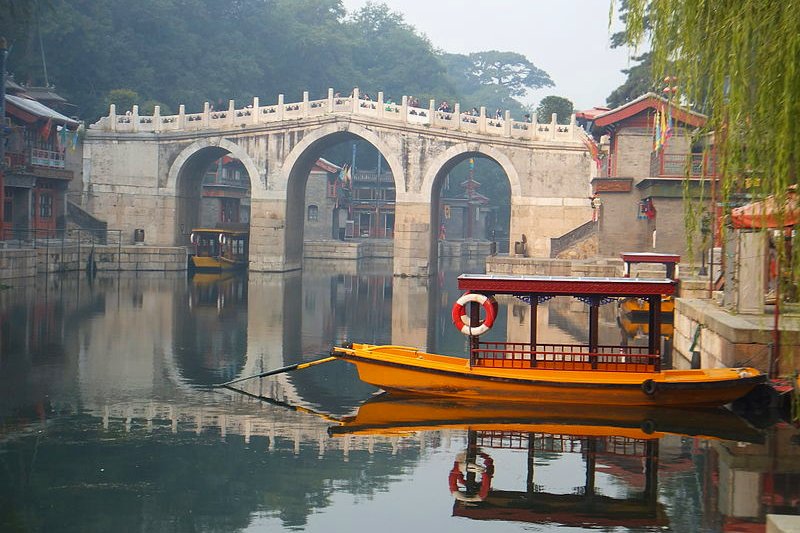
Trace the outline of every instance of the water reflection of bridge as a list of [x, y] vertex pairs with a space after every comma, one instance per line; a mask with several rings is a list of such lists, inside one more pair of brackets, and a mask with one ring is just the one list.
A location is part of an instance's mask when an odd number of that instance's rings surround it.
[[[221, 395], [215, 395], [216, 401], [203, 404], [150, 401], [137, 402], [131, 401], [89, 407], [90, 412], [101, 420], [103, 429], [108, 431], [121, 429], [127, 433], [151, 432], [168, 430], [173, 434], [188, 432], [198, 435], [218, 435], [222, 441], [232, 436], [242, 437], [245, 444], [254, 444], [254, 438], [261, 437], [266, 438], [266, 450], [271, 451], [278, 449], [291, 449], [294, 454], [299, 454], [301, 447], [316, 446], [320, 458], [326, 453], [341, 452], [344, 460], [348, 460], [350, 452], [358, 450], [374, 454], [376, 447], [390, 449], [393, 456], [401, 449], [425, 448], [425, 441], [432, 438], [431, 434], [417, 433], [405, 436], [391, 435], [344, 435], [333, 438], [328, 434], [328, 428], [337, 422], [304, 412], [267, 404], [230, 392], [225, 401], [220, 401]], [[447, 429], [437, 433], [437, 440], [448, 440], [452, 432]]]

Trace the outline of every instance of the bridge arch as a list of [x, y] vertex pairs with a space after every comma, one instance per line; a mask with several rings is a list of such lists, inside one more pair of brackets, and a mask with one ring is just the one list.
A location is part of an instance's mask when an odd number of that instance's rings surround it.
[[237, 144], [224, 137], [198, 139], [180, 152], [173, 162], [169, 169], [165, 186], [167, 193], [175, 199], [175, 218], [173, 244], [178, 245], [188, 244], [188, 235], [191, 229], [198, 225], [198, 212], [189, 205], [195, 199], [199, 207], [202, 185], [202, 174], [213, 161], [227, 154], [241, 161], [247, 171], [250, 183], [251, 197], [263, 190], [263, 181], [257, 167], [249, 154]]
[[522, 189], [518, 172], [509, 157], [503, 152], [486, 144], [470, 143], [461, 143], [451, 147], [437, 155], [430, 163], [424, 175], [422, 187], [420, 193], [423, 198], [431, 198], [438, 180], [457, 164], [472, 155], [479, 155], [487, 157], [497, 163], [505, 173], [510, 185], [512, 198], [521, 195]]
[[392, 174], [398, 194], [406, 189], [406, 180], [402, 165], [397, 155], [399, 150], [385, 142], [381, 137], [366, 127], [350, 122], [337, 122], [319, 128], [309, 133], [289, 152], [278, 171], [273, 175], [267, 177], [269, 191], [285, 190], [285, 206], [286, 234], [284, 242], [285, 257], [290, 264], [298, 264], [302, 263], [305, 208], [305, 191], [307, 178], [314, 163], [325, 148], [353, 139], [359, 138], [373, 145], [386, 160]]
[[438, 269], [439, 251], [439, 234], [438, 230], [440, 217], [439, 209], [442, 181], [447, 174], [460, 163], [470, 157], [481, 156], [488, 158], [496, 163], [504, 172], [509, 183], [511, 200], [522, 193], [519, 174], [511, 160], [505, 153], [485, 144], [469, 143], [461, 143], [447, 149], [436, 156], [430, 163], [423, 177], [422, 186], [420, 191], [421, 197], [430, 199], [430, 206], [429, 259], [429, 272]]
[[[373, 131], [363, 126], [350, 122], [337, 122], [319, 128], [307, 134], [290, 152], [282, 163], [280, 172], [276, 176], [275, 183], [267, 183], [270, 189], [277, 188], [281, 185], [288, 190], [289, 182], [298, 177], [295, 172], [299, 162], [304, 158], [314, 157], [313, 153], [338, 143], [343, 139], [347, 140], [358, 137], [372, 144], [386, 160], [392, 172], [395, 182], [395, 186], [398, 191], [406, 191], [405, 174], [401, 171], [402, 165], [396, 154], [397, 150], [387, 143]], [[305, 176], [299, 176], [302, 180]]]
[[208, 148], [218, 148], [240, 160], [249, 174], [252, 196], [264, 191], [262, 174], [249, 154], [239, 145], [225, 138], [207, 139], [203, 138], [196, 141], [181, 151], [175, 159], [169, 169], [165, 189], [177, 191], [178, 181], [183, 176], [182, 171], [190, 159], [198, 153]]

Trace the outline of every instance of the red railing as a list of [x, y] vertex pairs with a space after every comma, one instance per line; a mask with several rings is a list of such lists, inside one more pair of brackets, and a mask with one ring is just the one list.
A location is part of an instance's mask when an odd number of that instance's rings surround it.
[[479, 367], [515, 369], [540, 369], [574, 371], [656, 372], [660, 370], [660, 355], [649, 353], [648, 347], [633, 346], [600, 345], [595, 352], [590, 352], [588, 346], [572, 344], [538, 344], [534, 346], [524, 343], [481, 342], [477, 349], [473, 349], [471, 355], [471, 365]]
[[677, 178], [692, 177], [711, 177], [715, 175], [715, 163], [714, 158], [708, 154], [672, 154], [660, 152], [651, 154], [651, 176], [658, 177], [673, 177]]

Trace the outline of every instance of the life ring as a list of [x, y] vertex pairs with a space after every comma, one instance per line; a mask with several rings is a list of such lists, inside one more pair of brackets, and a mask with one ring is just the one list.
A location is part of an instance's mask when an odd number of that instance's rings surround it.
[[652, 396], [656, 393], [658, 389], [658, 385], [653, 379], [647, 379], [642, 382], [641, 387], [643, 392], [648, 396]]
[[224, 244], [225, 242], [225, 236], [224, 234], [220, 234], [218, 238], [218, 240], [220, 244]]
[[[466, 461], [466, 455], [463, 451], [457, 457], [452, 469], [449, 474], [448, 480], [450, 491], [454, 498], [459, 501], [470, 503], [475, 503], [484, 501], [489, 494], [494, 469], [492, 457], [485, 453], [481, 453], [477, 455], [484, 461], [482, 465], [475, 463]], [[468, 483], [465, 475], [468, 471], [481, 474], [480, 482]], [[460, 490], [462, 486], [466, 490]]]
[[[498, 309], [497, 301], [492, 297], [477, 293], [466, 293], [457, 300], [452, 309], [452, 320], [455, 327], [461, 332], [466, 335], [475, 336], [479, 336], [486, 332], [492, 327], [497, 315]], [[470, 317], [467, 315], [465, 307], [468, 302], [475, 302], [483, 307], [485, 314], [485, 318], [479, 325], [473, 326]]]
[[192, 244], [196, 244], [196, 237], [194, 233], [192, 232], [190, 235], [190, 241]]

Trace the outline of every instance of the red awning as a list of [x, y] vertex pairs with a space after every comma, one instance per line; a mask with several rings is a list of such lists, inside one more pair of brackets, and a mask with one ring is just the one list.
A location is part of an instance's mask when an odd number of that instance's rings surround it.
[[733, 227], [739, 229], [778, 228], [781, 221], [783, 227], [791, 227], [797, 225], [800, 220], [800, 201], [795, 190], [787, 193], [782, 220], [779, 214], [778, 204], [774, 196], [733, 209], [731, 213], [731, 219]]

